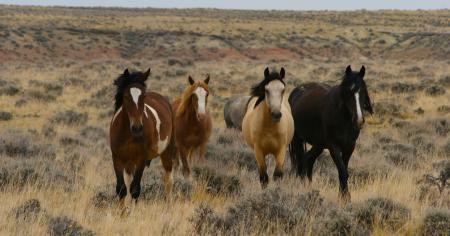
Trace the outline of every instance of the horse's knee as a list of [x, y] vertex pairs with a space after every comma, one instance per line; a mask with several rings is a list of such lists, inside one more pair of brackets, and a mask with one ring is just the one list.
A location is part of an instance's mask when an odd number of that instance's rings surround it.
[[283, 177], [283, 171], [281, 170], [275, 169], [273, 176], [274, 180], [281, 180]]
[[267, 187], [269, 181], [269, 177], [268, 177], [267, 173], [263, 172], [265, 173], [260, 173], [260, 182], [263, 189]]

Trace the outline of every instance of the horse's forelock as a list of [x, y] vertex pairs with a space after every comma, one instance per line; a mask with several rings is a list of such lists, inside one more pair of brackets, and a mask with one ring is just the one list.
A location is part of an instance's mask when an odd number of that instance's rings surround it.
[[129, 86], [133, 84], [138, 84], [144, 87], [144, 91], [146, 88], [146, 84], [144, 80], [142, 79], [143, 73], [141, 72], [132, 72], [132, 73], [128, 75], [122, 74], [116, 79], [114, 81], [114, 85], [116, 86], [115, 105], [115, 112], [122, 106], [123, 102], [123, 98], [124, 90]]

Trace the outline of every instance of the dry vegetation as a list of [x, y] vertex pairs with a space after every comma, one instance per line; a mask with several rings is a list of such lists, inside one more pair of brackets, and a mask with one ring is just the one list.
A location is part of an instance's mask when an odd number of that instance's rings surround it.
[[[399, 234], [404, 235], [447, 235], [450, 231], [450, 198], [448, 184], [450, 173], [450, 11], [301, 12], [191, 10], [48, 8], [0, 6], [0, 200], [0, 235], [36, 235], [40, 234], [93, 235], [129, 234], [134, 235], [238, 234], [371, 235]], [[314, 182], [310, 186], [288, 175], [281, 183], [271, 183], [265, 192], [260, 189], [253, 154], [242, 141], [239, 133], [224, 129], [222, 110], [225, 99], [232, 94], [247, 93], [251, 85], [260, 79], [265, 66], [286, 67], [289, 90], [302, 82], [321, 81], [336, 84], [348, 63], [358, 68], [363, 64], [367, 67], [366, 80], [374, 103], [375, 115], [367, 118], [355, 152], [350, 162], [352, 204], [340, 205], [337, 195], [337, 171], [327, 152], [316, 163]], [[147, 87], [173, 98], [178, 96], [186, 84], [187, 74], [199, 78], [206, 73], [211, 73], [212, 97], [208, 105], [213, 115], [215, 131], [208, 148], [207, 162], [195, 168], [193, 180], [184, 180], [179, 172], [175, 176], [174, 200], [170, 204], [164, 201], [161, 178], [162, 166], [157, 160], [144, 172], [142, 194], [136, 209], [128, 217], [122, 217], [116, 208], [114, 193], [115, 181], [108, 143], [108, 127], [113, 107], [113, 79], [125, 68], [144, 69], [150, 66], [153, 73]]]

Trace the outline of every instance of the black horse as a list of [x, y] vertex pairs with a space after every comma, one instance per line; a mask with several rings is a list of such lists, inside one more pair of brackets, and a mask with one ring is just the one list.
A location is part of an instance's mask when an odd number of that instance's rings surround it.
[[[289, 102], [291, 107], [295, 125], [294, 137], [289, 147], [293, 171], [303, 178], [307, 175], [310, 181], [312, 180], [312, 174], [313, 166], [317, 157], [322, 153], [324, 149], [328, 149], [338, 170], [340, 185], [340, 196], [345, 202], [350, 201], [350, 195], [347, 184], [348, 176], [348, 162], [354, 150], [356, 141], [358, 137], [364, 121], [362, 109], [372, 114], [373, 112], [370, 99], [364, 79], [365, 69], [363, 65], [359, 72], [353, 72], [350, 66], [348, 66], [342, 81], [340, 85], [332, 87], [322, 84], [314, 83], [310, 83], [298, 86], [291, 93], [289, 97]], [[310, 150], [306, 153], [306, 142], [312, 146]]]

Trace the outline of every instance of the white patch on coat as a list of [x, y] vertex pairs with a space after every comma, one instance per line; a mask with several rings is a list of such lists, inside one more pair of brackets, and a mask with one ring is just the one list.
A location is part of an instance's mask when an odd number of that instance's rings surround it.
[[113, 117], [112, 122], [111, 120], [111, 124], [113, 124], [117, 116], [118, 116], [122, 109], [122, 105], [116, 112]]
[[207, 93], [205, 89], [201, 87], [198, 87], [195, 91], [194, 93], [197, 95], [198, 101], [198, 113], [200, 114], [204, 114], [206, 111], [206, 97]]
[[124, 182], [126, 187], [127, 193], [127, 195], [125, 197], [125, 206], [131, 206], [132, 202], [131, 189], [131, 184], [133, 179], [133, 175], [132, 174], [128, 174], [124, 168], [123, 174]]
[[283, 99], [283, 93], [285, 86], [281, 81], [278, 80], [274, 80], [265, 86], [265, 88], [268, 93], [266, 92], [266, 99], [269, 106], [270, 111], [273, 112], [280, 112], [281, 110], [281, 106]]
[[360, 105], [359, 96], [359, 92], [357, 92], [353, 95], [355, 96], [356, 106], [357, 116], [357, 120], [358, 124], [362, 124], [363, 120], [362, 115], [362, 111]]
[[138, 108], [138, 101], [139, 97], [141, 94], [142, 93], [140, 89], [133, 87], [131, 88], [130, 89], [130, 93], [134, 102], [135, 103], [137, 108]]
[[145, 104], [145, 107], [149, 109], [152, 113], [155, 118], [156, 122], [156, 127], [158, 140], [157, 149], [158, 154], [160, 154], [164, 151], [168, 144], [168, 136], [166, 136], [166, 138], [162, 140], [161, 141], [160, 137], [161, 121], [156, 110], [147, 104]]

